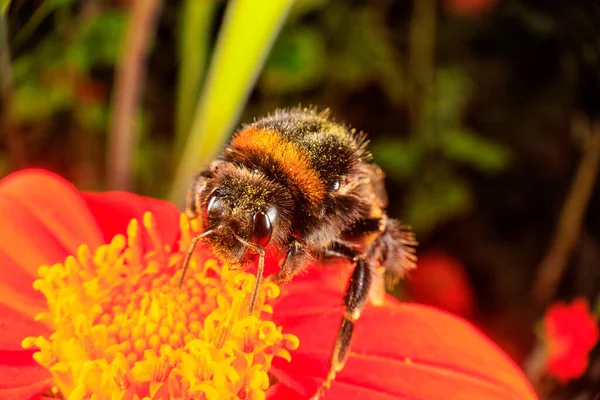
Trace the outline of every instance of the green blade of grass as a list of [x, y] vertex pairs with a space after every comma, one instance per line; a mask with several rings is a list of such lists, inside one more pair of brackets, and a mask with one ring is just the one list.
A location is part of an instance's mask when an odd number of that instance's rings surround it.
[[8, 10], [9, 5], [10, 7], [11, 0], [0, 0], [0, 12], [1, 14], [5, 14]]
[[218, 152], [236, 124], [242, 109], [263, 65], [267, 55], [291, 7], [293, 0], [234, 0], [229, 3], [213, 56], [208, 70], [206, 83], [197, 107], [191, 131], [186, 143], [170, 194], [170, 199], [180, 205], [194, 172], [206, 165]]
[[180, 60], [179, 77], [177, 98], [176, 137], [175, 149], [178, 154], [180, 152], [191, 127], [201, 85], [206, 69], [209, 51], [211, 23], [218, 3], [214, 1], [185, 0], [181, 10], [180, 19], [182, 27], [180, 38], [180, 45], [179, 52]]
[[57, 1], [44, 1], [33, 13], [31, 16], [19, 31], [17, 31], [12, 42], [12, 46], [16, 48], [20, 47], [25, 41], [31, 37], [31, 36], [39, 26], [57, 7], [61, 6], [61, 3]]

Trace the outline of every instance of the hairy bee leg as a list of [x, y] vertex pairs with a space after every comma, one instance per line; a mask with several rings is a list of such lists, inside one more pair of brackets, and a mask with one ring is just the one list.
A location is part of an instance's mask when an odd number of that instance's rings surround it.
[[330, 360], [330, 364], [329, 371], [324, 381], [318, 391], [312, 398], [312, 400], [320, 399], [329, 388], [332, 382], [335, 380], [336, 374], [342, 370], [349, 355], [349, 350], [354, 328], [354, 323], [359, 319], [369, 294], [372, 281], [372, 270], [364, 258], [358, 257], [355, 268], [349, 282], [344, 298], [344, 302], [346, 309], [341, 321], [333, 351]]
[[[385, 275], [386, 271], [384, 267], [378, 264], [373, 268], [371, 288], [369, 292], [369, 300], [371, 304], [378, 306], [382, 305], [384, 302], [386, 291]], [[357, 256], [357, 252], [346, 243], [342, 241], [338, 241], [331, 244], [330, 249], [327, 250], [324, 255], [328, 258], [333, 257], [340, 257], [347, 258], [351, 260]]]
[[[370, 217], [357, 222], [342, 234], [342, 239], [333, 245], [339, 245], [358, 239], [369, 242], [367, 259], [373, 270], [373, 281], [369, 296], [370, 303], [374, 305], [382, 305], [385, 299], [386, 289], [393, 287], [406, 272], [416, 267], [416, 257], [414, 249], [417, 244], [414, 233], [410, 232], [410, 228], [404, 225], [399, 221], [390, 219], [385, 215], [379, 218]], [[347, 252], [335, 250], [334, 255], [345, 256]]]
[[[351, 230], [344, 234], [359, 237], [375, 237], [371, 245], [370, 252], [374, 253], [378, 253], [383, 256], [381, 253], [381, 244], [382, 236], [387, 224], [387, 218], [367, 218], [356, 223]], [[385, 259], [370, 259], [372, 270], [372, 280], [371, 287], [369, 291], [369, 301], [374, 305], [382, 305], [384, 301], [386, 292], [385, 279], [385, 274], [386, 270], [384, 266]]]
[[379, 306], [383, 305], [385, 298], [386, 293], [385, 272], [385, 267], [380, 266], [375, 268], [371, 285], [371, 289], [369, 292], [369, 302], [375, 306]]
[[342, 241], [333, 241], [329, 246], [323, 253], [323, 258], [345, 258], [352, 262], [354, 261], [359, 254], [357, 250], [353, 248], [351, 243], [346, 242]]
[[280, 285], [288, 282], [301, 270], [304, 265], [304, 261], [307, 256], [301, 243], [295, 240], [289, 244], [287, 252], [279, 272], [273, 276], [273, 281]]

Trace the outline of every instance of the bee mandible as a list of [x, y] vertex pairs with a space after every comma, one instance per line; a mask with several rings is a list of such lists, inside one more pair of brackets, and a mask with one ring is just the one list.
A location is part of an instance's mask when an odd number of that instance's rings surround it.
[[265, 248], [272, 245], [285, 254], [280, 269], [272, 278], [277, 284], [284, 284], [305, 268], [309, 260], [347, 259], [355, 266], [343, 299], [345, 309], [331, 355], [329, 371], [314, 399], [322, 396], [342, 369], [348, 356], [354, 326], [368, 300], [374, 304], [381, 304], [385, 293], [385, 275], [399, 278], [416, 264], [414, 235], [397, 220], [389, 218], [385, 210], [388, 202], [381, 169], [371, 162], [365, 135], [332, 120], [327, 111], [320, 113], [312, 109], [295, 108], [276, 112], [244, 127], [235, 134], [223, 153], [193, 180], [186, 199], [186, 211], [189, 217], [201, 219], [204, 232], [194, 237], [184, 263], [180, 285], [196, 244], [204, 239], [215, 253], [232, 268], [241, 268], [258, 259], [256, 281], [250, 302], [250, 310], [252, 314], [264, 269]]

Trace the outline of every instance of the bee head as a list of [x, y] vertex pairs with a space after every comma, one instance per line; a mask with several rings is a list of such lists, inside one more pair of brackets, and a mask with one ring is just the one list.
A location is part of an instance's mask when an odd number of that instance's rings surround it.
[[256, 253], [249, 250], [238, 238], [264, 248], [271, 244], [282, 244], [289, 234], [291, 209], [293, 205], [290, 195], [280, 186], [266, 179], [261, 173], [229, 164], [221, 164], [212, 171], [196, 196], [198, 196], [196, 203], [202, 215], [204, 231], [214, 231], [205, 238], [215, 253], [225, 261], [235, 266], [240, 266], [256, 257]]

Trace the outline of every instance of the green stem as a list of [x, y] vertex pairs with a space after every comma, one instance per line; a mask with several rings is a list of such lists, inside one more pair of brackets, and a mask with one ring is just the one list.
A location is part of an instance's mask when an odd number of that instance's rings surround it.
[[539, 267], [534, 283], [533, 292], [535, 303], [542, 310], [552, 299], [572, 253], [580, 236], [584, 217], [596, 182], [600, 167], [600, 123], [587, 121], [587, 123], [574, 123], [573, 129], [583, 131], [573, 133], [581, 136], [583, 153], [560, 214], [558, 220], [556, 231], [550, 248]]
[[150, 46], [151, 38], [162, 4], [162, 0], [136, 0], [131, 11], [128, 28], [120, 60], [117, 67], [116, 80], [112, 104], [112, 115], [107, 164], [108, 187], [112, 189], [127, 190], [131, 188], [133, 177], [133, 162], [138, 139], [138, 128], [135, 124], [135, 119], [139, 106], [142, 84], [145, 79], [145, 63]]

